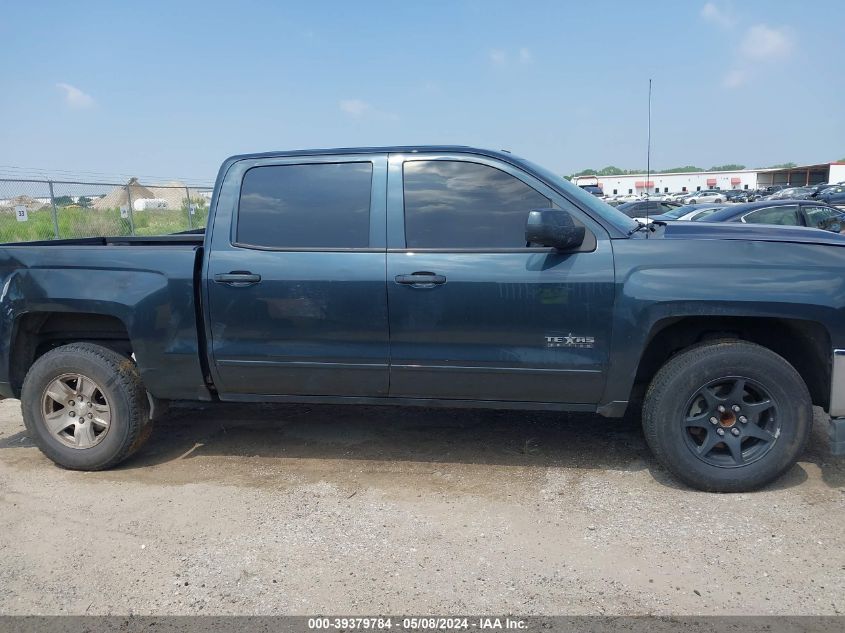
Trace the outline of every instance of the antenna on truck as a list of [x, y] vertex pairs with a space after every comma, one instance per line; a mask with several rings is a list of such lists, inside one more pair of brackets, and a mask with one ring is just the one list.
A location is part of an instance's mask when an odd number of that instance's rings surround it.
[[[648, 113], [647, 136], [647, 171], [645, 184], [646, 192], [646, 224], [648, 229], [649, 223], [649, 214], [650, 162], [651, 136], [651, 109], [652, 87], [652, 79], [649, 77], [648, 88]], [[648, 238], [649, 232], [647, 229], [646, 234], [646, 238]]]

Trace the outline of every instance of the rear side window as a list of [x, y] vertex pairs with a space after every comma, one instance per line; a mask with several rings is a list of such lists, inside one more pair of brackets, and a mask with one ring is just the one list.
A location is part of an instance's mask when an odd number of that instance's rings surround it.
[[245, 173], [241, 188], [237, 229], [237, 242], [241, 244], [275, 248], [360, 248], [369, 246], [369, 216], [373, 166], [370, 162], [311, 164], [263, 166], [250, 169]]
[[804, 209], [806, 215], [808, 226], [838, 232], [842, 231], [842, 225], [843, 213], [830, 207], [812, 206], [805, 206]]
[[782, 225], [799, 226], [802, 224], [799, 218], [797, 205], [784, 205], [773, 207], [756, 210], [742, 217], [742, 221], [746, 223], [753, 223]]
[[408, 248], [514, 248], [525, 247], [525, 225], [529, 210], [552, 207], [551, 201], [520, 180], [501, 170], [482, 164], [460, 161], [439, 161], [410, 161], [404, 163], [404, 203], [406, 244]]

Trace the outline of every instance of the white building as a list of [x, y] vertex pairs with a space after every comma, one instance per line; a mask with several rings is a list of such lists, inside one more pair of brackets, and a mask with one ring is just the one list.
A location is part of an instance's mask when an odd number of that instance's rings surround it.
[[845, 162], [833, 162], [784, 168], [762, 169], [749, 169], [733, 171], [711, 171], [676, 173], [662, 173], [640, 174], [613, 176], [597, 176], [598, 184], [606, 195], [620, 195], [629, 194], [691, 192], [709, 189], [754, 189], [777, 185], [803, 186], [817, 184], [825, 182], [834, 183], [845, 181]]
[[758, 185], [758, 170], [742, 170], [738, 171], [667, 173], [640, 174], [616, 176], [598, 176], [599, 184], [605, 195], [629, 194], [691, 192], [709, 189], [756, 189]]

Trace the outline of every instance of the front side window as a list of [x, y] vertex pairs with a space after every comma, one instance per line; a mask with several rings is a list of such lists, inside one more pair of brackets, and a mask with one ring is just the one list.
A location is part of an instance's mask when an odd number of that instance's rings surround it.
[[785, 205], [781, 206], [773, 207], [756, 210], [742, 217], [742, 222], [751, 223], [797, 226], [801, 225], [798, 214], [798, 209], [797, 205]]
[[241, 244], [275, 248], [361, 248], [369, 246], [369, 216], [373, 165], [369, 162], [347, 162], [262, 166], [249, 169], [243, 177], [237, 222], [237, 242]]
[[520, 180], [501, 170], [482, 164], [460, 161], [434, 160], [406, 161], [403, 168], [406, 247], [411, 248], [514, 248], [525, 247], [525, 228], [528, 212], [534, 209], [552, 207], [551, 201]]

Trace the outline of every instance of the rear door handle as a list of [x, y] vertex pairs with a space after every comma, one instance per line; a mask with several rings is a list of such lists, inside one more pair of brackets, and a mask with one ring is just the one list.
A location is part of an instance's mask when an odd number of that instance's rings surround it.
[[234, 271], [227, 273], [215, 274], [213, 278], [216, 283], [226, 284], [235, 287], [244, 287], [256, 284], [261, 281], [261, 276], [247, 271]]
[[410, 285], [413, 287], [427, 288], [446, 283], [446, 278], [445, 276], [425, 271], [421, 271], [410, 274], [397, 275], [394, 279], [397, 284]]

